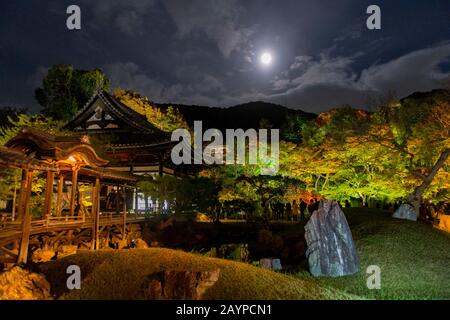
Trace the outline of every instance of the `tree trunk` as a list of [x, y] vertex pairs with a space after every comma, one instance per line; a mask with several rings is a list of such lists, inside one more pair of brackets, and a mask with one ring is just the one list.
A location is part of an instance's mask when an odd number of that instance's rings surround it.
[[145, 214], [148, 214], [149, 212], [149, 205], [148, 196], [145, 194], [144, 193], [145, 199]]
[[359, 207], [364, 207], [365, 203], [365, 196], [360, 192], [358, 192], [359, 197], [361, 206]]
[[408, 196], [408, 201], [414, 208], [416, 212], [417, 216], [419, 216], [419, 212], [422, 200], [423, 193], [425, 192], [430, 185], [438, 171], [443, 166], [447, 159], [450, 155], [450, 149], [445, 149], [441, 154], [439, 158], [433, 166], [431, 170], [419, 186], [415, 188], [413, 192]]

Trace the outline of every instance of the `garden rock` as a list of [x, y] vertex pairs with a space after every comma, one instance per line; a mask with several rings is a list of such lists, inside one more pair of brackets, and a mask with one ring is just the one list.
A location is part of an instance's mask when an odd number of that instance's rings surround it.
[[307, 248], [306, 255], [308, 259], [309, 267], [310, 271], [313, 276], [329, 276], [333, 277], [350, 275], [358, 271], [359, 265], [359, 261], [351, 232], [344, 214], [337, 201], [324, 200], [319, 209], [314, 212], [305, 227], [305, 237], [307, 244]]
[[392, 217], [394, 218], [408, 220], [413, 221], [417, 221], [417, 215], [413, 207], [409, 204], [401, 204], [397, 210], [394, 213]]
[[215, 270], [203, 271], [176, 271], [168, 270], [156, 274], [149, 284], [148, 289], [148, 298], [151, 300], [198, 300], [202, 299], [207, 289], [213, 286], [219, 278], [220, 273], [220, 269], [213, 269]]

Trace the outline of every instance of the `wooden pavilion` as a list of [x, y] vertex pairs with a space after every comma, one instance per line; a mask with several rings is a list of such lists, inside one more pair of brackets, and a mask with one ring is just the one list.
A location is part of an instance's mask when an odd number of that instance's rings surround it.
[[[30, 211], [30, 201], [34, 177], [45, 177], [44, 201], [40, 217], [34, 217], [45, 227], [53, 224], [76, 224], [89, 219], [93, 220], [93, 230], [92, 249], [98, 248], [99, 225], [101, 212], [101, 191], [102, 185], [115, 185], [124, 200], [115, 202], [115, 214], [120, 214], [124, 231], [126, 226], [127, 208], [131, 207], [130, 202], [137, 191], [134, 185], [138, 178], [131, 174], [104, 168], [109, 162], [99, 157], [86, 136], [79, 137], [73, 136], [57, 136], [34, 129], [25, 126], [16, 137], [8, 141], [5, 147], [0, 147], [0, 167], [12, 169], [22, 169], [22, 174], [19, 201], [13, 204], [13, 211], [18, 213], [10, 216], [11, 224], [21, 224], [20, 246], [18, 249], [17, 262], [27, 262], [30, 231], [34, 225], [39, 225], [33, 221]], [[88, 209], [81, 204], [79, 188], [80, 184], [90, 185], [92, 190], [92, 205]], [[70, 196], [67, 214], [63, 215], [63, 204], [64, 190], [70, 188]], [[14, 251], [0, 246], [0, 250], [14, 256]], [[56, 192], [56, 206], [52, 201]]]

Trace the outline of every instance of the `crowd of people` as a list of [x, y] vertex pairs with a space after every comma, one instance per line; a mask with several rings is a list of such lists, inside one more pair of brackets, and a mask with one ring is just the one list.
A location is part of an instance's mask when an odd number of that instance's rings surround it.
[[301, 199], [297, 203], [297, 200], [293, 200], [292, 204], [289, 202], [285, 203], [281, 202], [276, 202], [272, 203], [269, 207], [269, 211], [271, 214], [273, 220], [277, 220], [300, 221], [305, 220], [307, 215], [309, 215], [319, 208], [319, 201], [316, 199], [311, 199], [309, 203]]

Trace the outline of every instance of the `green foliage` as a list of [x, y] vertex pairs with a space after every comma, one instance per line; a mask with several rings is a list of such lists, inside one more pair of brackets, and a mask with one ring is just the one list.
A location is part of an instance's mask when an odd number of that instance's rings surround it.
[[272, 176], [268, 175], [261, 175], [259, 165], [227, 165], [221, 167], [205, 170], [204, 174], [211, 176], [220, 186], [220, 191], [218, 194], [218, 200], [223, 204], [235, 203], [243, 207], [253, 208], [253, 213], [259, 216], [269, 216], [269, 205], [274, 201], [280, 200], [288, 198], [289, 188], [296, 187], [304, 187], [303, 183], [297, 179], [286, 176], [276, 175]]
[[301, 139], [304, 132], [311, 122], [309, 118], [305, 115], [287, 115], [285, 122], [280, 132], [281, 138], [287, 141], [298, 143], [300, 143], [302, 139]]
[[[407, 199], [417, 186], [421, 185], [426, 179], [439, 156], [450, 147], [450, 120], [449, 95], [442, 94], [420, 99], [417, 98], [394, 102], [381, 108], [373, 114], [349, 108], [345, 106], [322, 114], [302, 127], [302, 145], [285, 142], [280, 143], [280, 169], [282, 174], [297, 178], [305, 183], [306, 189], [328, 198], [339, 200], [358, 198], [366, 202], [370, 199], [374, 199], [390, 201]], [[433, 178], [431, 184], [423, 195], [425, 199], [439, 199], [448, 201], [449, 195], [449, 168], [448, 160]]]
[[153, 104], [148, 98], [144, 97], [137, 93], [130, 90], [124, 90], [119, 88], [114, 91], [114, 97], [122, 103], [139, 113], [146, 116], [147, 120], [162, 131], [171, 132], [176, 129], [181, 128], [189, 129], [189, 127], [178, 109], [171, 106], [169, 106], [165, 111], [153, 105]]
[[87, 71], [83, 70], [76, 70], [72, 65], [64, 64], [59, 64], [51, 67], [43, 80], [42, 87], [35, 90], [35, 97], [38, 102], [43, 108], [42, 113], [55, 119], [67, 121], [72, 118], [75, 114], [89, 99], [97, 88], [109, 90], [109, 81], [102, 71], [97, 69]]
[[12, 125], [10, 119], [14, 120], [12, 121], [17, 121], [19, 115], [24, 114], [26, 113], [26, 109], [22, 109], [10, 107], [1, 107], [0, 110], [0, 128], [13, 126]]
[[69, 132], [61, 129], [64, 123], [65, 122], [60, 121], [56, 121], [49, 117], [46, 117], [39, 115], [30, 116], [30, 115], [24, 113], [12, 116], [8, 116], [8, 125], [0, 127], [0, 145], [3, 145], [12, 138], [18, 134], [22, 127], [31, 127], [51, 134], [66, 135], [70, 134]]
[[176, 208], [177, 212], [193, 210], [207, 214], [212, 214], [215, 206], [217, 203], [219, 188], [218, 184], [211, 179], [206, 177], [186, 177], [177, 181], [179, 181], [176, 200]]
[[204, 213], [210, 213], [217, 202], [217, 198], [219, 187], [212, 179], [205, 177], [188, 177], [179, 178], [168, 175], [164, 175], [162, 176], [150, 177], [137, 183], [139, 188], [143, 192], [145, 197], [151, 197], [154, 199], [164, 199], [175, 205], [175, 209], [177, 213], [188, 212], [193, 210]]
[[17, 195], [17, 191], [20, 187], [21, 174], [21, 170], [17, 169], [10, 169], [0, 168], [0, 181], [3, 181], [0, 185], [0, 200], [12, 200], [15, 190]]
[[326, 136], [327, 130], [328, 129], [324, 126], [318, 126], [316, 122], [314, 121], [310, 121], [304, 125], [302, 130], [300, 134], [301, 134], [301, 139], [304, 145], [310, 146], [312, 147], [316, 147], [322, 144]]

